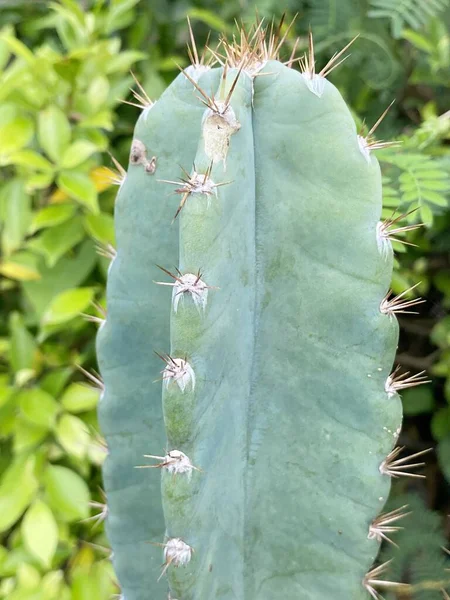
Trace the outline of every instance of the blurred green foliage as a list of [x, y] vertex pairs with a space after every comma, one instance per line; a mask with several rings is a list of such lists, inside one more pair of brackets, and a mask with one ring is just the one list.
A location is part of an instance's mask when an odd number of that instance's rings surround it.
[[[300, 36], [299, 55], [306, 46], [306, 33], [311, 23], [321, 63], [358, 33], [349, 58], [331, 77], [353, 109], [358, 125], [363, 118], [371, 126], [394, 97], [396, 101], [376, 133], [384, 139], [401, 139], [402, 149], [392, 148], [378, 152], [384, 176], [384, 215], [413, 211], [404, 221], [426, 223], [423, 228], [408, 233], [405, 240], [416, 246], [396, 244], [397, 260], [392, 288], [397, 293], [420, 282], [412, 292], [428, 299], [417, 316], [403, 315], [398, 361], [407, 371], [428, 370], [433, 384], [407, 390], [403, 396], [406, 419], [400, 442], [412, 452], [432, 446], [437, 450], [427, 458], [427, 480], [400, 481], [393, 491], [394, 504], [410, 502], [429, 525], [422, 528], [435, 538], [426, 542], [438, 549], [448, 534], [446, 516], [450, 511], [450, 307], [450, 145], [450, 9], [448, 0], [342, 0], [337, 8], [336, 0], [258, 0], [136, 0], [54, 1], [25, 0], [0, 2], [0, 299], [0, 598], [15, 600], [107, 600], [117, 591], [102, 527], [87, 518], [103, 511], [100, 467], [105, 454], [94, 414], [100, 391], [86, 384], [76, 365], [95, 367], [95, 325], [79, 313], [98, 314], [93, 302], [103, 305], [108, 261], [95, 247], [114, 244], [113, 214], [115, 191], [111, 179], [109, 151], [125, 165], [137, 109], [120, 102], [130, 98], [134, 70], [150, 97], [156, 99], [178, 71], [175, 64], [186, 65], [186, 14], [190, 16], [200, 45], [211, 28], [213, 44], [221, 31], [232, 34], [234, 18], [251, 23], [257, 6], [260, 17], [299, 16], [288, 34], [288, 47]], [[436, 587], [422, 589], [420, 581], [436, 580], [436, 571], [424, 565], [416, 542], [418, 526], [408, 531], [406, 520], [402, 548], [391, 552], [396, 558], [395, 578], [414, 584], [413, 598], [439, 597]]]

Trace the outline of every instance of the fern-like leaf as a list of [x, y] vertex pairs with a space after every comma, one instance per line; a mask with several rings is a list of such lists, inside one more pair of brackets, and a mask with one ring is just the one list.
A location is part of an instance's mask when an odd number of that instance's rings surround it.
[[407, 207], [407, 212], [417, 208], [417, 214], [413, 214], [415, 219], [419, 219], [429, 226], [433, 222], [433, 214], [440, 213], [449, 207], [448, 195], [450, 190], [450, 178], [447, 171], [441, 165], [439, 160], [428, 155], [410, 152], [406, 152], [402, 154], [390, 152], [384, 152], [379, 158], [386, 171], [385, 173], [390, 179], [390, 187], [397, 189], [400, 195], [399, 205]]
[[439, 13], [449, 6], [449, 0], [371, 0], [368, 16], [374, 18], [385, 18], [390, 19], [393, 38], [400, 38], [402, 30], [406, 27], [416, 30], [419, 30], [426, 26], [430, 19], [437, 16]]

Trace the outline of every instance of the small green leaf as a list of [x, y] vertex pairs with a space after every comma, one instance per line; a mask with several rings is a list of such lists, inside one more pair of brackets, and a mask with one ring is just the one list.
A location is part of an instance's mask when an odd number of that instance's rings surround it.
[[114, 221], [113, 217], [110, 215], [105, 213], [101, 213], [97, 215], [91, 214], [87, 214], [84, 219], [85, 228], [92, 238], [99, 241], [104, 244], [115, 244]]
[[32, 120], [23, 116], [19, 116], [0, 127], [0, 164], [9, 164], [9, 156], [14, 152], [18, 151], [28, 144], [33, 136], [34, 130], [34, 125]]
[[71, 368], [58, 368], [60, 369], [55, 369], [49, 372], [40, 379], [40, 388], [47, 392], [55, 398], [59, 396], [66, 384], [73, 371]]
[[43, 208], [35, 214], [30, 227], [30, 232], [35, 232], [41, 228], [50, 227], [61, 224], [69, 219], [74, 215], [76, 208], [73, 204], [57, 204], [53, 205], [50, 205]]
[[59, 164], [64, 169], [71, 169], [83, 163], [93, 154], [98, 150], [94, 144], [86, 140], [77, 140], [68, 147], [64, 153]]
[[437, 452], [439, 463], [446, 479], [450, 484], [450, 434], [441, 439], [439, 443], [437, 448]]
[[88, 411], [96, 407], [98, 403], [99, 395], [99, 391], [91, 387], [82, 385], [78, 383], [72, 383], [65, 391], [61, 399], [61, 403], [64, 408], [70, 412], [77, 413]]
[[28, 506], [32, 499], [38, 487], [38, 482], [34, 474], [34, 457], [20, 456], [14, 460], [10, 467], [3, 473], [0, 489], [0, 532], [7, 531], [21, 516]]
[[24, 290], [26, 299], [35, 312], [37, 317], [41, 318], [43, 314], [48, 307], [52, 299], [64, 290], [79, 286], [91, 272], [97, 261], [97, 257], [91, 240], [86, 240], [80, 247], [73, 252], [73, 256], [66, 256], [60, 259], [54, 267], [49, 268], [44, 265], [40, 266], [41, 279], [40, 282], [24, 282], [22, 286]]
[[46, 230], [29, 242], [27, 247], [43, 254], [49, 267], [53, 267], [66, 252], [82, 241], [84, 234], [81, 217], [74, 217], [61, 224]]
[[106, 77], [99, 75], [93, 79], [86, 93], [86, 99], [91, 109], [92, 114], [93, 113], [97, 112], [106, 101], [107, 101], [110, 87], [108, 79]]
[[95, 292], [94, 288], [78, 288], [64, 291], [54, 298], [42, 319], [42, 323], [46, 325], [51, 325], [60, 324], [70, 320], [76, 317], [87, 308], [93, 299]]
[[450, 407], [445, 407], [440, 409], [432, 415], [431, 428], [433, 436], [436, 440], [441, 440], [450, 434]]
[[20, 247], [24, 239], [32, 218], [31, 207], [31, 198], [26, 194], [23, 180], [19, 179], [12, 179], [2, 187], [0, 194], [0, 224], [3, 220], [3, 226], [1, 238], [1, 243], [4, 255], [8, 256], [15, 250]]
[[28, 149], [24, 149], [9, 155], [9, 163], [19, 166], [27, 167], [30, 169], [53, 172], [54, 167], [45, 157], [38, 153], [32, 150]]
[[55, 432], [57, 439], [66, 452], [76, 458], [81, 459], [85, 457], [90, 440], [88, 429], [84, 422], [80, 419], [72, 415], [64, 414], [58, 422]]
[[34, 361], [37, 350], [37, 345], [32, 335], [26, 328], [22, 317], [19, 313], [15, 312], [11, 314], [9, 321], [10, 339], [11, 343], [10, 350], [10, 361], [14, 374], [23, 369], [32, 369], [34, 365]]
[[14, 429], [13, 448], [15, 455], [34, 450], [48, 435], [48, 430], [47, 428], [35, 425], [20, 417], [16, 417], [14, 424]]
[[51, 105], [40, 112], [38, 116], [38, 138], [40, 145], [49, 157], [56, 163], [60, 158], [69, 144], [71, 137], [71, 129], [70, 124], [64, 112], [58, 106]]
[[21, 530], [25, 546], [30, 553], [39, 560], [42, 565], [46, 568], [50, 568], [58, 543], [58, 526], [51, 510], [47, 504], [38, 499], [27, 511], [21, 525]]
[[412, 416], [425, 413], [430, 412], [434, 409], [435, 402], [432, 390], [426, 386], [421, 386], [404, 390], [402, 394], [403, 407], [405, 415]]
[[44, 483], [47, 497], [50, 505], [56, 515], [66, 522], [71, 522], [89, 517], [89, 502], [90, 498], [88, 486], [79, 475], [66, 467], [52, 465], [47, 467], [44, 476]]
[[64, 171], [57, 177], [57, 183], [60, 189], [70, 196], [81, 203], [94, 213], [98, 213], [99, 211], [97, 192], [94, 184], [87, 174], [74, 171]]
[[22, 415], [26, 420], [35, 425], [40, 426], [46, 429], [50, 429], [54, 427], [59, 409], [58, 403], [54, 400], [52, 396], [43, 390], [38, 388], [27, 388], [19, 393], [17, 401]]
[[425, 226], [430, 227], [433, 225], [434, 216], [433, 215], [432, 211], [428, 205], [424, 204], [423, 203], [420, 207], [420, 217]]

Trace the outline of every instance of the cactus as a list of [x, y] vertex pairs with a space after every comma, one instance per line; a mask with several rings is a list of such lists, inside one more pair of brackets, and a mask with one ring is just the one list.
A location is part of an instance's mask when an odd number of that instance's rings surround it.
[[397, 312], [406, 312], [420, 300], [388, 294], [393, 262], [391, 240], [404, 229], [395, 218], [381, 224], [381, 175], [373, 151], [384, 145], [374, 139], [374, 130], [359, 136], [352, 117], [337, 89], [325, 77], [343, 57], [339, 52], [320, 73], [316, 73], [312, 38], [300, 71], [294, 70], [295, 58], [281, 64], [279, 54], [285, 38], [274, 27], [265, 30], [260, 22], [251, 35], [244, 32], [212, 55], [221, 66], [212, 68], [191, 42], [192, 66], [182, 72], [153, 106], [147, 102], [136, 126], [128, 170], [121, 184], [116, 207], [117, 254], [110, 267], [107, 291], [108, 315], [98, 334], [98, 356], [105, 387], [99, 409], [100, 423], [109, 447], [103, 477], [108, 501], [107, 528], [124, 600], [181, 600], [301, 598], [305, 600], [378, 598], [382, 567], [371, 568], [383, 538], [389, 540], [404, 512], [383, 513], [392, 477], [410, 473], [419, 463], [410, 464], [395, 446], [401, 426], [400, 389], [424, 382], [423, 373], [410, 377], [391, 371], [398, 339]]

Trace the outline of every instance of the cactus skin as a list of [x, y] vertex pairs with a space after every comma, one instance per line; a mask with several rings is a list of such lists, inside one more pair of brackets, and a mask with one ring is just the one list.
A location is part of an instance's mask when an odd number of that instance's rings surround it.
[[[272, 60], [261, 71], [269, 74], [253, 79], [242, 72], [229, 101], [241, 128], [232, 132], [224, 155], [223, 130], [218, 153], [211, 145], [212, 122], [196, 97], [194, 86], [180, 75], [150, 112], [138, 122], [135, 135], [158, 160], [154, 177], [131, 164], [120, 193], [116, 213], [118, 253], [108, 280], [108, 318], [98, 337], [99, 361], [106, 389], [100, 408], [101, 426], [111, 451], [103, 471], [109, 508], [108, 532], [114, 552], [114, 562], [125, 600], [162, 600], [169, 597], [179, 600], [271, 600], [279, 598], [366, 600], [370, 597], [362, 581], [377, 555], [380, 542], [368, 537], [370, 524], [381, 511], [390, 491], [390, 479], [378, 469], [396, 442], [401, 423], [401, 402], [398, 394], [386, 394], [385, 383], [393, 364], [398, 336], [396, 318], [379, 311], [392, 274], [392, 249], [388, 241], [381, 243], [376, 233], [381, 213], [381, 176], [376, 159], [361, 152], [353, 119], [337, 89], [326, 80], [320, 98], [303, 75]], [[155, 262], [170, 269], [175, 263], [182, 274], [199, 272], [210, 289], [204, 312], [184, 293], [175, 312], [169, 290], [152, 282], [160, 277]], [[219, 185], [213, 194], [189, 193], [175, 225], [170, 224], [177, 204], [166, 199], [167, 188], [156, 179], [176, 179], [180, 165], [189, 171], [193, 159], [197, 173], [210, 172], [210, 180]], [[166, 468], [136, 471], [143, 454], [159, 454], [163, 448], [184, 452], [198, 471], [170, 474]], [[153, 349], [187, 361], [196, 378], [187, 376], [182, 386], [171, 378], [162, 384], [153, 382], [164, 367]], [[201, 88], [222, 100], [234, 83], [238, 71], [213, 69], [200, 80]], [[193, 552], [179, 569], [166, 550], [166, 565], [161, 579], [161, 550], [148, 543], [181, 539]]]

